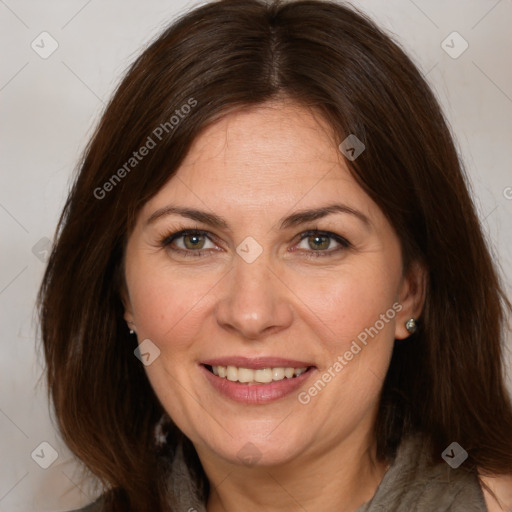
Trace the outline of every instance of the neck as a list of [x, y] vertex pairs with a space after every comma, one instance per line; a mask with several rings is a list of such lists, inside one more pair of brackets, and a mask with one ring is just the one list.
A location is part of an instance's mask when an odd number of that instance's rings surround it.
[[285, 464], [269, 466], [240, 466], [224, 462], [201, 460], [210, 482], [210, 494], [207, 505], [207, 512], [229, 512], [243, 510], [249, 512], [259, 512], [263, 510], [270, 512], [316, 510], [327, 512], [352, 512], [372, 498], [387, 468], [386, 463], [376, 461], [375, 452], [375, 443], [366, 436], [362, 438], [356, 433], [335, 446], [325, 449], [323, 453], [304, 454]]

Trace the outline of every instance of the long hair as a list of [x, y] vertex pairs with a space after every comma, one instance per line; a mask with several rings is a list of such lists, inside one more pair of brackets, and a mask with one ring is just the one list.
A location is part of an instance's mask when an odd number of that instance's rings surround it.
[[[125, 325], [120, 295], [123, 285], [123, 253], [139, 210], [173, 176], [196, 137], [213, 120], [230, 111], [260, 104], [282, 95], [321, 114], [341, 141], [353, 133], [365, 144], [367, 150], [354, 161], [346, 161], [352, 176], [384, 213], [400, 238], [405, 272], [413, 261], [421, 262], [427, 270], [426, 300], [419, 329], [406, 343], [396, 344], [383, 387], [375, 430], [379, 458], [393, 454], [401, 439], [409, 433], [423, 433], [435, 462], [453, 440], [469, 452], [468, 465], [492, 474], [512, 473], [512, 407], [504, 382], [503, 349], [506, 314], [509, 309], [468, 190], [468, 183], [440, 107], [420, 72], [394, 41], [357, 10], [328, 1], [220, 0], [195, 8], [170, 25], [134, 62], [108, 105], [85, 152], [58, 225], [56, 240], [38, 297], [49, 391], [62, 437], [72, 451], [109, 490], [109, 510], [169, 510], [164, 501], [166, 458], [156, 449], [153, 432], [164, 411], [134, 353], [136, 343]], [[189, 444], [188, 451], [199, 485], [207, 493], [207, 483]], [[170, 427], [168, 433], [167, 458], [171, 456], [181, 433]]]

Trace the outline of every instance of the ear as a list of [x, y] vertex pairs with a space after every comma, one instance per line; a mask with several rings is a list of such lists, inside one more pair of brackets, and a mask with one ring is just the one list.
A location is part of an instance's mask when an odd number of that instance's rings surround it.
[[123, 316], [128, 325], [129, 328], [135, 330], [134, 316], [132, 307], [128, 292], [123, 282], [123, 286], [121, 286], [120, 295], [121, 301], [124, 308], [124, 312]]
[[412, 318], [416, 320], [421, 316], [425, 300], [427, 280], [427, 271], [424, 265], [415, 261], [410, 265], [406, 275], [404, 275], [399, 292], [398, 302], [403, 307], [396, 316], [395, 339], [404, 339], [410, 336], [410, 334], [405, 327], [405, 323]]
[[123, 314], [125, 321], [126, 321], [129, 328], [133, 330], [135, 330], [134, 327], [135, 327], [133, 314], [130, 310], [125, 309], [124, 316]]

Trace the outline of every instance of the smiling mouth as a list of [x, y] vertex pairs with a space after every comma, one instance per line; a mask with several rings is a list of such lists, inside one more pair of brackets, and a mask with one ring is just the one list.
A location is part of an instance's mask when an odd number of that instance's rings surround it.
[[234, 366], [210, 365], [204, 364], [205, 368], [219, 378], [242, 384], [268, 384], [275, 382], [282, 381], [286, 379], [294, 379], [312, 369], [314, 367], [303, 367], [299, 368], [289, 367], [279, 367], [255, 369]]

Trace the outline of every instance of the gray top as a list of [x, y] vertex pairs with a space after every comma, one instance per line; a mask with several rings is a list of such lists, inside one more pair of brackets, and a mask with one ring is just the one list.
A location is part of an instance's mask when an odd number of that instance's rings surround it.
[[[446, 463], [428, 467], [426, 449], [419, 436], [404, 440], [399, 447], [396, 457], [380, 483], [372, 499], [358, 508], [356, 512], [487, 512], [484, 496], [476, 475], [463, 470], [464, 465], [457, 469], [453, 469]], [[168, 500], [174, 503], [174, 511], [179, 512], [188, 512], [191, 508], [199, 512], [206, 512], [205, 504], [199, 499], [197, 490], [184, 461], [181, 449], [178, 449], [172, 468], [172, 476], [169, 483], [169, 494], [176, 498]], [[80, 510], [80, 512], [102, 512], [101, 499], [96, 502]]]

